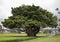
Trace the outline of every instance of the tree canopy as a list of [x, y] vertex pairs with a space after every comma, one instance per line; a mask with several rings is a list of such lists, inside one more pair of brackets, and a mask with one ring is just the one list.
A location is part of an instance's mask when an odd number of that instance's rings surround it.
[[57, 25], [57, 17], [55, 15], [54, 17], [52, 13], [47, 11], [47, 10], [41, 8], [41, 7], [33, 5], [31, 6], [27, 5], [23, 5], [15, 8], [12, 8], [12, 12], [13, 16], [10, 16], [7, 20], [6, 18], [4, 22], [2, 22], [5, 27], [11, 28], [18, 27], [19, 28], [23, 26], [24, 24], [24, 26], [28, 26], [29, 24], [33, 24], [40, 27], [48, 27], [46, 26], [52, 27], [56, 27]]

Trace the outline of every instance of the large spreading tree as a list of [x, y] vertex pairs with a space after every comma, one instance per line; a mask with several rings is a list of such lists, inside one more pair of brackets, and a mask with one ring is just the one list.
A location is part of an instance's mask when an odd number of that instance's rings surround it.
[[3, 26], [4, 26], [11, 29], [16, 28], [25, 28], [25, 32], [26, 32], [28, 36], [36, 36], [36, 35], [39, 31], [41, 26], [42, 28], [47, 27], [52, 27], [52, 28], [57, 26], [57, 17], [55, 16], [50, 12], [38, 6], [32, 5], [33, 6], [27, 5], [23, 5], [18, 7], [12, 8], [12, 16], [11, 16], [7, 19], [6, 19], [2, 22]]

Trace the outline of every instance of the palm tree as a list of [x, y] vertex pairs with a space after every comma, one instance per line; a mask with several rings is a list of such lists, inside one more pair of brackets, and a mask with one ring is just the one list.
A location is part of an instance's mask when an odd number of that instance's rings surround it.
[[58, 12], [59, 15], [60, 13], [59, 8], [54, 9]]

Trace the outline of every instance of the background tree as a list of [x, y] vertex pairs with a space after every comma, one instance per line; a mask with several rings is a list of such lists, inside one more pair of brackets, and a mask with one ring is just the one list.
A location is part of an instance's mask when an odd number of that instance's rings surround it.
[[26, 32], [28, 36], [36, 36], [36, 35], [39, 31], [41, 26], [42, 28], [47, 27], [56, 27], [57, 25], [57, 17], [55, 15], [54, 17], [52, 13], [47, 11], [47, 10], [41, 8], [41, 7], [33, 5], [32, 6], [28, 5], [24, 5], [14, 8], [12, 8], [12, 15], [14, 16], [11, 16], [7, 19], [6, 19], [2, 22], [3, 26], [13, 29], [11, 28], [25, 28], [26, 31], [24, 32]]
[[0, 33], [2, 33], [2, 26], [0, 24]]
[[[58, 16], [58, 26], [57, 26], [59, 33], [60, 31], [60, 18]], [[59, 16], [60, 16], [60, 9], [58, 8], [56, 8], [56, 10]]]
[[51, 30], [44, 30], [43, 33], [47, 35], [45, 36], [50, 36], [52, 32]]

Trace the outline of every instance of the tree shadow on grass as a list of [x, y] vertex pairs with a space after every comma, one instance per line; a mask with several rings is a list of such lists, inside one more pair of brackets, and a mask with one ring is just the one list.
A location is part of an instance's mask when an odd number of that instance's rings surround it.
[[12, 40], [0, 41], [1, 42], [19, 42], [31, 40], [39, 38], [42, 38], [43, 37], [43, 38], [47, 36], [39, 36], [34, 37], [22, 36], [10, 36], [13, 37], [17, 37], [17, 39]]

